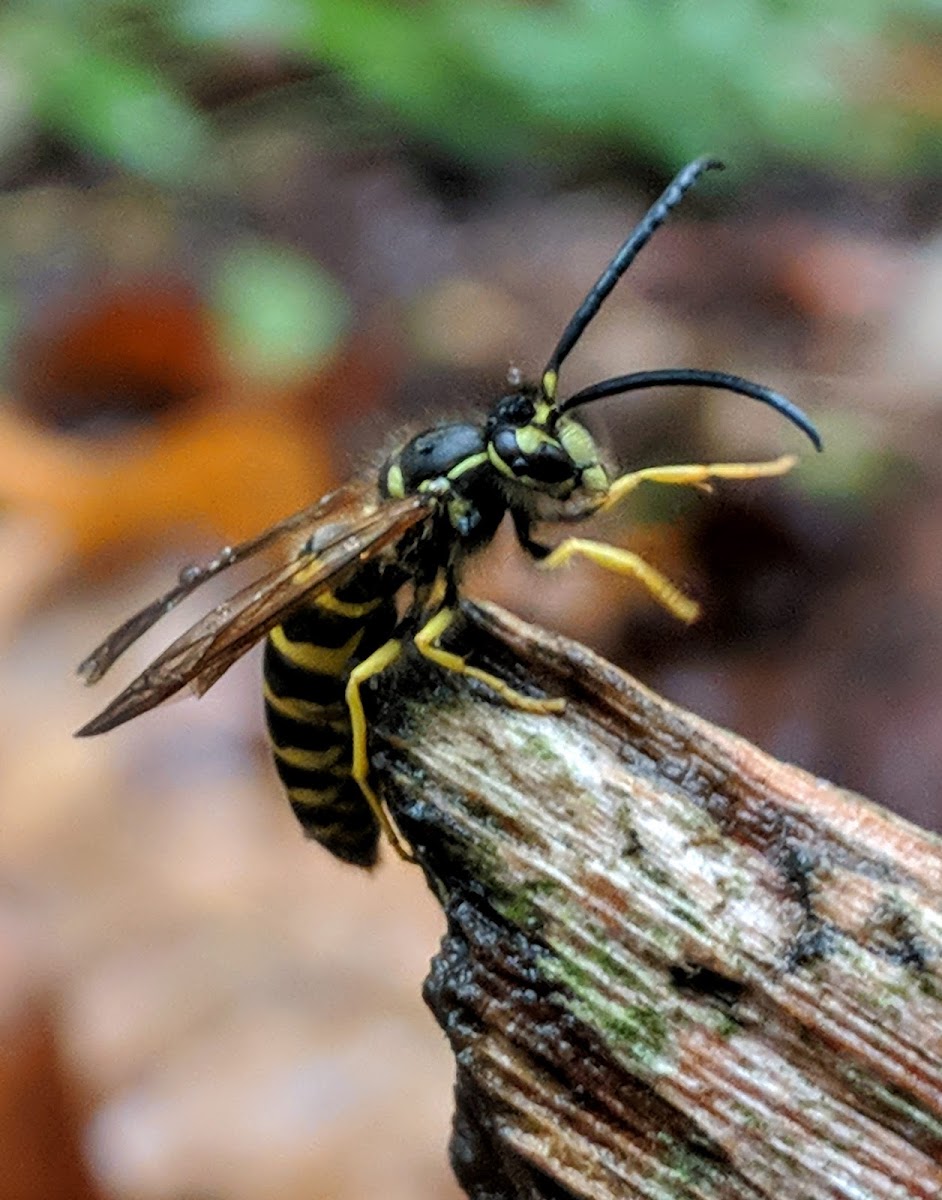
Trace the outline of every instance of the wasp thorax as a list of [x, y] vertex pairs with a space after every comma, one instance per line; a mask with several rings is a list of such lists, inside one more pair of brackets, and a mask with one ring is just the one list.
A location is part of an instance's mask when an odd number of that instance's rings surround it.
[[395, 497], [401, 497], [421, 489], [422, 485], [438, 479], [454, 481], [467, 471], [486, 462], [484, 435], [478, 426], [456, 423], [443, 425], [424, 432], [411, 439], [401, 451], [386, 463], [380, 475], [380, 485], [385, 494]]

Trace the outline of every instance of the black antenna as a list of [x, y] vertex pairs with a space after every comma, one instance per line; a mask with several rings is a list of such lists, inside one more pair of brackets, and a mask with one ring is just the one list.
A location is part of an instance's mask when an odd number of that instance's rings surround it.
[[820, 435], [808, 416], [796, 405], [779, 393], [762, 385], [732, 374], [685, 368], [678, 368], [638, 372], [610, 379], [591, 385], [570, 397], [558, 407], [558, 412], [563, 413], [575, 407], [600, 399], [650, 387], [689, 385], [721, 389], [747, 396], [770, 406], [804, 432], [819, 452], [822, 448]]
[[686, 193], [707, 170], [724, 168], [724, 164], [717, 159], [702, 157], [686, 165], [676, 176], [625, 241], [569, 321], [547, 363], [542, 376], [543, 391], [549, 400], [554, 400], [560, 367], [619, 280], [654, 233], [664, 222]]

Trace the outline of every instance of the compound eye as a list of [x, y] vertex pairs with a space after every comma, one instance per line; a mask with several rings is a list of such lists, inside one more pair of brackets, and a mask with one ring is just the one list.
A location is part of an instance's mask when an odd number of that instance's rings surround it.
[[526, 461], [517, 443], [515, 428], [505, 426], [496, 430], [491, 440], [491, 444], [498, 457], [516, 474], [524, 474]]
[[559, 443], [546, 439], [545, 435], [529, 426], [519, 429], [506, 426], [495, 431], [492, 441], [493, 449], [514, 475], [540, 483], [557, 484], [574, 480], [576, 469], [569, 455]]
[[542, 442], [533, 453], [526, 455], [526, 475], [535, 480], [550, 484], [558, 484], [575, 479], [576, 472], [571, 459], [561, 446], [553, 442]]

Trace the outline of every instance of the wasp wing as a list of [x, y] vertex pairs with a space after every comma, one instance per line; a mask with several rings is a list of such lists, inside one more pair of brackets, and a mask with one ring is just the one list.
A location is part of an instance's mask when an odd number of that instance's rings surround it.
[[331, 511], [334, 518], [310, 531], [302, 550], [289, 562], [279, 566], [210, 611], [168, 647], [99, 714], [79, 730], [75, 736], [89, 736], [105, 732], [153, 708], [190, 683], [201, 695], [247, 650], [300, 604], [346, 578], [361, 562], [371, 560], [429, 515], [430, 498], [420, 495], [379, 502], [374, 495], [367, 504], [360, 493], [356, 513]]
[[349, 484], [324, 497], [314, 504], [292, 515], [258, 535], [233, 547], [225, 547], [213, 558], [204, 563], [183, 567], [176, 585], [132, 616], [108, 636], [77, 668], [77, 672], [86, 684], [93, 684], [103, 677], [121, 655], [158, 621], [207, 581], [228, 568], [282, 542], [286, 543], [286, 549], [281, 556], [296, 556], [307, 534], [313, 530], [329, 527], [329, 518], [350, 508], [353, 501], [362, 498], [362, 486]]
[[430, 503], [425, 496], [412, 496], [403, 501], [391, 502], [391, 506], [400, 510], [398, 515], [384, 508], [377, 513], [375, 519], [358, 530], [347, 530], [346, 535], [313, 552], [304, 565], [295, 564], [286, 572], [280, 584], [272, 580], [266, 587], [251, 586], [238, 595], [246, 604], [239, 615], [228, 622], [214, 641], [206, 661], [190, 679], [190, 685], [198, 697], [202, 695], [265, 633], [285, 619], [295, 607], [331, 587], [341, 585], [363, 562], [373, 559], [387, 547], [394, 544], [409, 530], [428, 514]]

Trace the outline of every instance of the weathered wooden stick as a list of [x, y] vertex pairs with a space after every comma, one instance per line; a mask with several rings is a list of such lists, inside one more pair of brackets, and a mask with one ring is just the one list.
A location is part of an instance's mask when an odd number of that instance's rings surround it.
[[457, 1060], [457, 1107], [451, 1153], [458, 1180], [473, 1200], [585, 1197], [812, 1200], [938, 1200], [942, 1189], [942, 843], [863, 799], [774, 760], [743, 740], [675, 707], [576, 643], [531, 627], [495, 608], [468, 605], [461, 641], [479, 663], [520, 687], [534, 686], [569, 701], [563, 716], [538, 716], [509, 709], [476, 684], [416, 661], [380, 696], [376, 735], [387, 800], [446, 910], [449, 928], [426, 983], [425, 997], [451, 1042]]

